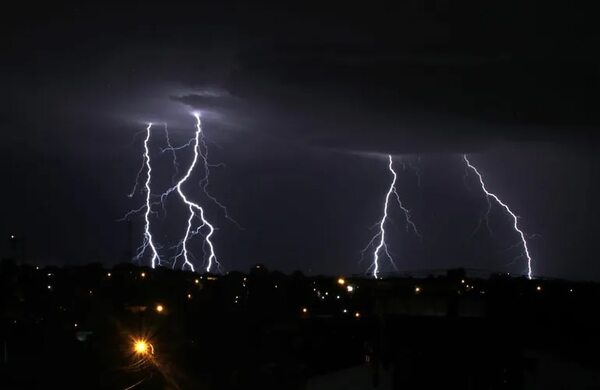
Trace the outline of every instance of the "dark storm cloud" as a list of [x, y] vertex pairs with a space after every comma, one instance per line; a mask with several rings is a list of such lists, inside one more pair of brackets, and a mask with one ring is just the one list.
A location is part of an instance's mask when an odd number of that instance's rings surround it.
[[[244, 118], [246, 128], [316, 145], [355, 151], [375, 151], [395, 153], [412, 153], [432, 151], [447, 151], [460, 152], [484, 149], [499, 142], [563, 140], [566, 127], [574, 134], [585, 134], [586, 127], [595, 124], [598, 118], [589, 98], [593, 85], [578, 83], [581, 72], [591, 71], [577, 64], [553, 64], [500, 54], [486, 55], [434, 52], [413, 53], [387, 47], [348, 45], [280, 45], [270, 48], [259, 48], [238, 54], [233, 69], [222, 85], [228, 92], [227, 96], [209, 97], [193, 93], [176, 99], [197, 109], [223, 110], [228, 116]], [[558, 87], [550, 77], [558, 77], [564, 85]], [[586, 78], [587, 82], [595, 82], [595, 78]]]
[[[125, 6], [115, 13], [108, 7], [68, 6], [65, 13], [50, 9], [35, 12], [57, 13], [57, 19], [15, 25], [9, 36], [19, 36], [10, 46], [34, 68], [29, 74], [53, 72], [68, 83], [78, 76], [77, 88], [95, 90], [94, 109], [110, 111], [129, 110], [136, 121], [155, 120], [170, 113], [161, 111], [160, 98], [179, 101], [194, 109], [209, 110], [221, 121], [274, 137], [345, 150], [405, 153], [432, 151], [477, 151], [502, 142], [573, 139], [599, 123], [594, 101], [599, 81], [595, 66], [589, 59], [593, 34], [586, 33], [571, 16], [572, 10], [546, 8], [542, 13], [518, 2], [487, 3], [407, 2], [392, 8], [348, 4], [311, 7], [285, 6], [265, 7], [233, 3], [192, 5], [177, 9], [150, 2], [142, 7]], [[208, 88], [226, 93], [218, 97], [195, 92]], [[164, 86], [183, 85], [184, 93]], [[95, 16], [85, 23], [80, 22], [84, 16]], [[71, 109], [86, 110], [69, 102]], [[551, 23], [558, 16], [561, 24]]]

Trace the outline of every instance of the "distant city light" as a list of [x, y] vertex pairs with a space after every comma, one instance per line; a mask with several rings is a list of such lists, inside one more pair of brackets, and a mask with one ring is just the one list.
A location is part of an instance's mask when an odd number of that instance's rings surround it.
[[340, 296], [338, 295], [337, 294], [336, 299], [340, 299]]
[[165, 310], [164, 309], [163, 305], [159, 304], [156, 307], [156, 312], [161, 313]]
[[350, 285], [349, 284], [346, 288], [348, 293], [349, 292], [350, 293], [354, 291], [354, 287]]
[[192, 295], [191, 294], [187, 294], [187, 298], [190, 299], [192, 298]]
[[355, 312], [354, 316], [356, 317], [354, 318], [360, 318], [361, 315], [360, 312]]
[[337, 279], [337, 283], [340, 285], [345, 285], [346, 282], [345, 279], [340, 277], [340, 278]]
[[343, 313], [347, 313], [347, 309], [343, 309]]
[[74, 327], [78, 327], [78, 324], [76, 323], [74, 323]]
[[541, 291], [542, 289], [542, 288], [539, 284], [536, 288], [537, 291]]
[[112, 275], [109, 271], [107, 274], [107, 277], [111, 277]]
[[308, 311], [308, 310], [305, 306], [303, 309], [302, 307], [302, 312], [305, 313], [309, 312]]
[[52, 288], [51, 284], [50, 286], [49, 284], [47, 287], [48, 290], [51, 290]]
[[16, 238], [14, 237], [16, 236], [11, 234], [10, 237], [12, 239]]
[[199, 282], [199, 279], [195, 279], [194, 282], [195, 284], [199, 284], [200, 280]]
[[421, 288], [418, 286], [416, 286], [414, 290], [416, 292], [414, 293], [419, 293], [421, 292]]
[[465, 282], [464, 278], [463, 280], [462, 278], [461, 283], [464, 284]]
[[571, 292], [572, 294], [573, 290], [572, 288], [568, 290], [570, 291], [568, 292]]
[[144, 272], [142, 272], [141, 275], [142, 278], [145, 278], [146, 277], [146, 273]]

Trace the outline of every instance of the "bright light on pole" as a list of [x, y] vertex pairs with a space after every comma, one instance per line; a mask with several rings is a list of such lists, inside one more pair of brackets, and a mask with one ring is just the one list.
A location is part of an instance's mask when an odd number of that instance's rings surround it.
[[143, 355], [153, 354], [154, 353], [152, 345], [145, 340], [141, 339], [135, 339], [133, 345], [133, 349], [136, 354]]

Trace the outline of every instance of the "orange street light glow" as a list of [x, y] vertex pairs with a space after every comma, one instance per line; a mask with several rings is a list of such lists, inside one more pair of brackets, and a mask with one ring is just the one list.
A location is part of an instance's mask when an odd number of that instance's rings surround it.
[[136, 339], [138, 340], [134, 340], [133, 348], [135, 353], [142, 355], [146, 355], [152, 353], [153, 353], [153, 348], [151, 344], [146, 341], [142, 339]]

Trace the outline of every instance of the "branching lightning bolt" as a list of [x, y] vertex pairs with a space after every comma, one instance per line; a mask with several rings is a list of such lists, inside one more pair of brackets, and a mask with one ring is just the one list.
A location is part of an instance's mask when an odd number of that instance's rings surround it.
[[369, 269], [373, 268], [373, 275], [376, 280], [379, 276], [379, 267], [380, 252], [383, 252], [397, 270], [397, 268], [385, 240], [386, 231], [385, 230], [385, 225], [388, 218], [388, 209], [390, 198], [393, 194], [405, 216], [407, 226], [407, 230], [411, 228], [420, 239], [422, 237], [412, 220], [410, 216], [410, 211], [404, 207], [397, 192], [395, 185], [396, 185], [397, 175], [393, 168], [393, 163], [392, 156], [388, 154], [388, 168], [392, 175], [392, 181], [385, 197], [382, 219], [378, 223], [379, 230], [371, 239], [365, 248], [363, 249], [362, 254], [377, 242], [373, 254], [373, 263]]
[[[489, 221], [489, 217], [491, 212], [492, 204], [490, 198], [486, 196], [487, 207], [483, 215], [479, 218], [478, 222], [471, 235], [474, 236], [481, 228], [484, 222], [486, 227], [489, 234], [492, 235], [492, 230]], [[470, 188], [467, 181], [469, 174], [470, 168], [466, 164], [463, 177], [463, 183], [466, 189], [470, 191]]]
[[489, 192], [486, 187], [482, 176], [475, 166], [471, 164], [466, 154], [463, 157], [465, 163], [477, 176], [481, 187], [486, 196], [489, 205], [487, 215], [489, 212], [491, 205], [489, 198], [493, 198], [500, 206], [504, 208], [507, 213], [512, 217], [513, 221], [513, 227], [515, 231], [519, 234], [524, 251], [523, 255], [527, 258], [528, 279], [532, 279], [532, 259], [528, 247], [525, 234], [519, 227], [518, 220], [519, 217], [513, 213], [509, 207], [499, 199], [499, 197], [493, 193]]
[[[184, 192], [182, 187], [189, 179], [201, 158], [205, 174], [200, 183], [202, 190], [208, 198], [224, 211], [225, 217], [233, 222], [239, 227], [239, 224], [228, 215], [227, 208], [208, 192], [209, 169], [210, 165], [207, 156], [207, 150], [201, 124], [200, 116], [195, 114], [196, 122], [196, 129], [194, 137], [186, 143], [175, 148], [171, 142], [166, 123], [164, 129], [167, 147], [162, 149], [163, 153], [168, 151], [172, 153], [172, 161], [175, 172], [172, 179], [175, 184], [159, 195], [151, 193], [151, 177], [152, 173], [149, 148], [148, 146], [152, 124], [148, 125], [144, 142], [144, 149], [142, 165], [137, 174], [135, 183], [129, 197], [133, 197], [141, 186], [140, 180], [144, 172], [147, 172], [146, 180], [144, 184], [145, 204], [128, 212], [120, 220], [125, 220], [136, 214], [144, 212], [144, 240], [137, 250], [133, 260], [139, 260], [149, 247], [152, 252], [151, 268], [164, 263], [160, 258], [150, 230], [150, 215], [155, 213], [151, 207], [161, 205], [166, 216], [165, 202], [168, 196], [176, 191], [189, 210], [184, 238], [175, 245], [168, 249], [178, 251], [171, 264], [174, 268], [179, 258], [183, 258], [183, 269], [187, 268], [195, 272], [192, 255], [188, 247], [189, 240], [207, 230], [204, 236], [203, 251], [208, 251], [208, 256], [206, 268], [206, 272], [210, 272], [214, 264], [220, 269], [220, 264], [216, 256], [212, 237], [216, 228], [206, 219], [203, 207], [189, 199]], [[191, 146], [193, 149], [193, 159], [184, 176], [176, 182], [176, 178], [179, 172], [179, 163], [177, 159], [177, 151]], [[200, 218], [199, 226], [194, 226], [194, 218]]]
[[205, 176], [201, 179], [200, 184], [203, 191], [206, 196], [217, 206], [224, 212], [224, 217], [234, 224], [241, 230], [244, 228], [234, 219], [230, 216], [227, 207], [223, 204], [215, 197], [209, 193], [208, 189], [210, 174], [210, 167], [214, 167], [225, 166], [221, 163], [217, 164], [210, 164], [208, 158], [208, 148], [205, 141], [203, 136], [200, 137], [200, 142], [204, 151], [200, 156], [203, 160], [205, 171]]
[[146, 166], [146, 161], [145, 157], [143, 157], [141, 166], [140, 167], [137, 173], [133, 188], [132, 188], [131, 192], [127, 195], [130, 199], [133, 197], [137, 191], [137, 190], [139, 183], [140, 178]]
[[165, 136], [168, 148], [172, 153], [172, 160], [174, 168], [174, 173], [172, 178], [173, 182], [175, 181], [175, 177], [178, 175], [179, 171], [179, 164], [177, 158], [176, 150], [172, 145], [170, 139], [167, 123], [164, 123], [164, 128]]
[[146, 129], [146, 137], [144, 140], [144, 152], [143, 157], [144, 165], [136, 177], [136, 185], [130, 196], [133, 196], [138, 181], [142, 171], [145, 167], [146, 173], [146, 179], [144, 185], [144, 191], [146, 195], [145, 204], [141, 207], [126, 214], [125, 218], [134, 213], [145, 210], [144, 217], [145, 224], [144, 227], [144, 238], [142, 244], [138, 249], [136, 254], [133, 260], [138, 260], [141, 258], [148, 248], [150, 248], [152, 256], [151, 261], [151, 267], [154, 268], [158, 265], [160, 265], [160, 258], [156, 247], [154, 243], [150, 228], [150, 214], [152, 213], [151, 190], [150, 184], [151, 184], [152, 171], [151, 166], [150, 153], [148, 145], [150, 138], [152, 123], [149, 123]]
[[[184, 237], [181, 242], [181, 252], [175, 258], [183, 257], [184, 261], [183, 268], [187, 266], [190, 270], [195, 271], [193, 264], [190, 260], [190, 256], [187, 245], [190, 238], [193, 234], [193, 223], [194, 217], [198, 216], [201, 221], [201, 225], [194, 230], [198, 232], [201, 228], [207, 226], [208, 232], [205, 237], [205, 242], [209, 252], [207, 261], [206, 272], [210, 272], [213, 264], [219, 265], [211, 238], [215, 230], [213, 225], [208, 222], [204, 215], [204, 211], [202, 207], [188, 199], [182, 189], [183, 184], [188, 180], [196, 166], [200, 153], [200, 146], [202, 131], [200, 116], [195, 113], [196, 123], [196, 131], [193, 143], [193, 148], [194, 152], [193, 159], [186, 173], [174, 187], [183, 201], [189, 207], [189, 214], [186, 231]], [[168, 194], [172, 189], [166, 191], [163, 195]]]
[[[226, 166], [223, 163], [211, 164], [208, 159], [208, 148], [205, 141], [203, 131], [200, 135], [198, 146], [199, 156], [202, 159], [205, 172], [204, 176], [200, 181], [200, 186], [206, 197], [210, 200], [223, 211], [225, 218], [234, 224], [243, 231], [243, 227], [234, 219], [230, 215], [226, 206], [208, 191], [210, 172], [210, 167], [217, 167]], [[169, 151], [171, 152], [173, 157], [172, 159], [176, 172], [175, 177], [178, 172], [178, 168], [179, 164], [176, 156], [177, 151], [184, 149], [195, 144], [195, 137], [191, 139], [186, 143], [180, 146], [175, 147], [171, 144], [169, 134], [165, 123], [165, 133], [168, 147], [161, 150], [162, 153]], [[176, 190], [176, 185], [163, 193], [160, 197], [160, 202], [163, 206], [163, 211], [165, 198]], [[181, 242], [175, 246], [180, 246]]]

